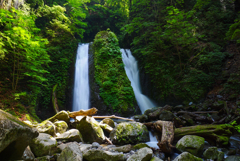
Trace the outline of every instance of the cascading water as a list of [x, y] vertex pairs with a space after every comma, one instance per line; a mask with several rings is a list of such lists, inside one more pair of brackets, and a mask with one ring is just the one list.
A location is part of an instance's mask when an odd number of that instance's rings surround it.
[[[128, 49], [121, 49], [122, 55], [122, 59], [125, 66], [124, 68], [129, 80], [130, 80], [135, 96], [136, 99], [140, 108], [141, 112], [144, 113], [144, 111], [153, 107], [155, 107], [155, 106], [149, 98], [142, 94], [140, 85], [139, 72], [137, 63], [136, 59], [132, 56], [131, 51]], [[148, 145], [155, 148], [158, 148], [157, 143], [157, 139], [153, 135], [151, 132], [149, 132], [150, 142], [147, 142]]]
[[75, 68], [75, 72], [74, 89], [73, 102], [73, 106], [72, 110], [75, 111], [80, 111], [78, 110], [83, 109], [85, 110], [89, 108], [89, 83], [88, 64], [88, 54], [89, 44], [83, 44], [78, 46], [76, 61]]

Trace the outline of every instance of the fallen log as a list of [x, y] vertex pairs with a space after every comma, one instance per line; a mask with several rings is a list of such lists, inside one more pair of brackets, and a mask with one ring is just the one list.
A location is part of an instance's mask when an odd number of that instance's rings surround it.
[[180, 128], [176, 128], [174, 132], [175, 139], [178, 140], [184, 136], [187, 135], [195, 135], [203, 137], [207, 141], [212, 145], [216, 145], [221, 147], [229, 144], [229, 137], [233, 134], [234, 130], [233, 126], [226, 124], [223, 124], [219, 125], [201, 125], [184, 127]]
[[171, 153], [172, 151], [172, 147], [173, 149], [172, 143], [174, 139], [174, 127], [173, 122], [167, 121], [156, 121], [158, 122], [150, 123], [145, 123], [146, 126], [149, 127], [153, 128], [153, 126], [155, 130], [159, 132], [160, 132], [161, 136], [161, 140], [158, 140], [158, 144], [157, 145], [159, 146], [160, 150], [166, 153]]
[[86, 110], [82, 110], [71, 112], [68, 111], [68, 114], [70, 118], [72, 118], [76, 119], [77, 116], [91, 116], [97, 113], [98, 110], [94, 107], [93, 108]]
[[93, 116], [93, 118], [98, 119], [111, 118], [120, 119], [129, 121], [133, 121], [135, 120], [126, 118], [113, 115], [109, 116]]

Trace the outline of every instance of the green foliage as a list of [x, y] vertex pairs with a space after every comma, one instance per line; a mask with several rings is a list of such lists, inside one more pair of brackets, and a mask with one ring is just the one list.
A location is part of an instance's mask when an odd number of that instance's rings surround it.
[[238, 17], [235, 21], [235, 23], [231, 25], [227, 33], [226, 34], [226, 39], [229, 40], [233, 40], [237, 42], [238, 43], [240, 43], [240, 20]]
[[236, 121], [234, 121], [231, 123], [229, 124], [232, 125], [238, 132], [239, 134], [240, 132], [240, 125], [237, 124]]
[[129, 81], [125, 73], [124, 66], [122, 61], [120, 49], [118, 45], [118, 40], [116, 36], [113, 32], [109, 31], [101, 31], [95, 36], [94, 43], [94, 48], [95, 52], [94, 53], [95, 75], [95, 79], [100, 87], [100, 95], [103, 99], [106, 104], [116, 112], [122, 113], [127, 111], [127, 109], [133, 107], [135, 100], [134, 94]]

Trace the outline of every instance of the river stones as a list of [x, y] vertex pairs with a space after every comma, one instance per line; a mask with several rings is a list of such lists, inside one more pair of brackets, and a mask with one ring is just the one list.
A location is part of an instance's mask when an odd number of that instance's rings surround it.
[[0, 111], [0, 160], [20, 160], [22, 157], [24, 151], [29, 144], [32, 139], [37, 137], [39, 134], [37, 130], [19, 120], [10, 114], [1, 110]]
[[179, 151], [184, 152], [188, 152], [192, 154], [197, 156], [201, 154], [200, 153], [203, 151], [204, 143], [205, 139], [201, 137], [193, 135], [187, 135], [183, 137], [177, 142], [176, 147]]
[[110, 137], [113, 143], [118, 145], [135, 144], [141, 142], [148, 142], [149, 140], [149, 133], [146, 126], [140, 123], [136, 122], [124, 122], [119, 124], [118, 124], [112, 132], [110, 133]]

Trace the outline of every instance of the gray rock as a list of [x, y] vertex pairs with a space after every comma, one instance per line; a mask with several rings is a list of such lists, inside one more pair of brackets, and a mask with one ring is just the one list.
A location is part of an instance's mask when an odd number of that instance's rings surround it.
[[45, 156], [36, 158], [35, 159], [34, 161], [50, 161], [51, 157], [49, 156]]
[[94, 142], [103, 143], [104, 139], [105, 141], [105, 136], [101, 127], [100, 127], [98, 122], [92, 117], [84, 116], [81, 120], [77, 122], [77, 128], [80, 132], [82, 135], [83, 141], [86, 143], [92, 143]]
[[99, 143], [95, 142], [92, 143], [92, 148], [97, 148], [101, 145]]
[[16, 160], [21, 159], [24, 151], [29, 144], [31, 140], [39, 135], [38, 131], [27, 124], [19, 120], [10, 114], [1, 110], [0, 111], [0, 156], [1, 160]]
[[100, 123], [99, 122], [100, 127], [106, 132], [109, 134], [112, 130], [113, 132], [113, 128], [110, 126], [106, 124]]
[[240, 156], [233, 155], [235, 156], [229, 156], [224, 160], [227, 161], [240, 161]]
[[67, 123], [64, 121], [57, 121], [55, 122], [54, 123], [54, 124], [56, 128], [56, 133], [60, 133], [61, 134], [67, 131], [68, 127]]
[[176, 147], [179, 151], [184, 152], [188, 152], [192, 154], [197, 156], [201, 154], [200, 153], [203, 151], [204, 143], [205, 139], [201, 137], [193, 135], [187, 135], [183, 137], [177, 142]]
[[125, 159], [124, 154], [109, 152], [110, 151], [105, 151], [97, 149], [90, 149], [90, 150], [83, 152], [83, 158], [89, 161], [124, 161]]
[[41, 133], [46, 133], [52, 136], [55, 136], [56, 132], [55, 129], [55, 125], [50, 121], [46, 120], [44, 121], [37, 125], [39, 126], [36, 127], [40, 134]]
[[56, 139], [51, 136], [51, 135], [43, 133], [40, 133], [38, 137], [32, 140], [30, 144], [30, 147], [33, 153], [36, 157], [40, 157], [48, 155], [51, 155], [59, 151], [59, 149], [57, 147], [57, 143]]
[[210, 147], [204, 151], [203, 155], [205, 159], [210, 159], [214, 160], [217, 159], [217, 161], [222, 161], [224, 158], [224, 153], [223, 152], [219, 152], [217, 148], [218, 147]]
[[67, 145], [62, 151], [60, 155], [57, 159], [59, 161], [81, 161], [83, 160], [83, 156], [79, 146], [76, 142], [74, 142], [72, 143]]
[[163, 108], [161, 107], [154, 107], [150, 109], [147, 109], [144, 113], [144, 115], [147, 115], [157, 110]]
[[147, 161], [151, 160], [153, 153], [152, 149], [145, 147], [146, 148], [142, 148], [139, 150], [134, 154], [127, 159], [127, 161]]
[[29, 146], [25, 149], [25, 150], [23, 154], [22, 159], [25, 161], [34, 161], [35, 157], [31, 150]]
[[115, 151], [127, 153], [131, 151], [132, 148], [131, 144], [126, 145], [117, 147], [110, 148]]
[[164, 161], [162, 159], [155, 157], [154, 157], [149, 161]]
[[112, 132], [110, 133], [110, 137], [113, 143], [118, 145], [135, 144], [141, 142], [145, 142], [149, 141], [149, 133], [146, 126], [140, 123], [136, 122], [124, 122], [119, 124], [118, 124]]
[[80, 150], [83, 152], [88, 150], [92, 148], [92, 144], [81, 144], [80, 146]]
[[136, 115], [134, 116], [134, 120], [140, 122], [146, 122], [148, 120], [148, 116], [144, 114], [142, 115]]
[[187, 152], [184, 152], [182, 153], [177, 157], [172, 161], [204, 161], [202, 159], [195, 156]]
[[67, 142], [75, 142], [73, 141], [79, 142], [83, 141], [82, 138], [82, 136], [80, 132], [78, 132], [80, 131], [76, 129], [72, 129], [70, 130], [65, 132], [56, 137], [56, 138], [58, 141]]
[[173, 113], [169, 111], [165, 110], [164, 110], [160, 113], [159, 118], [159, 120], [168, 121], [172, 121], [174, 118], [175, 117]]

